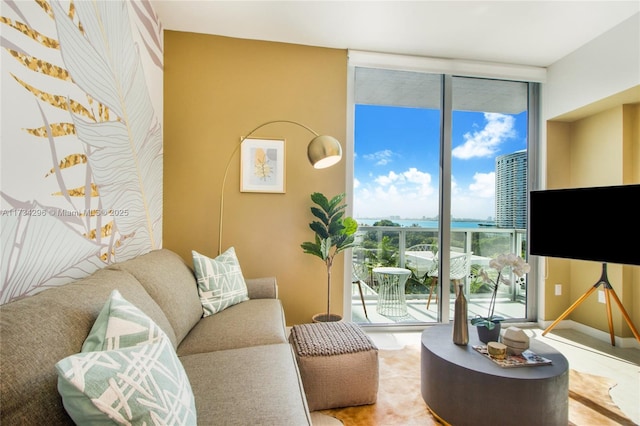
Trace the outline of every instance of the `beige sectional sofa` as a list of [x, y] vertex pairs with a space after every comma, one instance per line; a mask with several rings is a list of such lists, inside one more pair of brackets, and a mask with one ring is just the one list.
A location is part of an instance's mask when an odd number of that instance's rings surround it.
[[194, 395], [198, 425], [311, 425], [310, 415], [295, 358], [287, 338], [283, 310], [277, 295], [276, 279], [246, 279], [249, 299], [210, 316], [204, 317], [193, 271], [172, 251], [161, 249], [100, 270], [85, 278], [63, 286], [53, 288], [0, 307], [0, 422], [7, 425], [72, 424], [58, 391], [55, 365], [59, 360], [79, 352], [105, 302], [114, 289], [154, 321], [169, 338], [185, 370]]

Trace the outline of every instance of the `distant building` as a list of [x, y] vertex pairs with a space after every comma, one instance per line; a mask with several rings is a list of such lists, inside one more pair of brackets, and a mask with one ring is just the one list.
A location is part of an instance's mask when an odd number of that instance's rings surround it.
[[527, 155], [526, 151], [520, 151], [496, 157], [496, 174], [495, 178], [496, 192], [496, 226], [499, 228], [512, 228], [525, 229], [527, 225]]

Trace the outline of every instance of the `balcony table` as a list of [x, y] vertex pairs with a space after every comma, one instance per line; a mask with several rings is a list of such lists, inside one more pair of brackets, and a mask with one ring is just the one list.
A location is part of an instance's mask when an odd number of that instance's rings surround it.
[[[420, 276], [424, 275], [432, 269], [436, 261], [435, 257], [436, 253], [429, 251], [406, 251], [405, 256], [407, 263], [415, 267], [417, 275]], [[472, 254], [471, 259], [471, 265], [479, 265], [484, 267], [488, 267], [491, 258], [476, 255]], [[451, 251], [450, 258], [454, 258], [465, 253], [455, 251]]]
[[408, 315], [405, 293], [405, 285], [411, 273], [409, 269], [392, 267], [379, 267], [372, 270], [379, 283], [378, 300], [376, 309], [379, 314], [392, 317], [400, 317]]
[[499, 366], [474, 350], [472, 346], [481, 344], [474, 329], [470, 326], [469, 345], [463, 346], [454, 344], [452, 338], [452, 325], [445, 324], [427, 327], [422, 335], [421, 362], [421, 387], [422, 397], [433, 414], [447, 423], [458, 426], [486, 424], [491, 425], [517, 424], [521, 426], [556, 425], [566, 426], [568, 422], [568, 382], [569, 378], [568, 363], [565, 357], [550, 346], [531, 338], [530, 350], [552, 361], [551, 365], [504, 368]]

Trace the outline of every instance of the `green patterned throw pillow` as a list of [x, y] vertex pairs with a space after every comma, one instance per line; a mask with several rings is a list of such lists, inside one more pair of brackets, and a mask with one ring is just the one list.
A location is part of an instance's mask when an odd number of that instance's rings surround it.
[[64, 407], [76, 424], [85, 424], [98, 425], [102, 424], [151, 425], [181, 425], [188, 426], [197, 424], [197, 419], [194, 398], [188, 378], [168, 338], [163, 338], [155, 343], [139, 345], [117, 350], [85, 352], [67, 357], [55, 364], [58, 375], [58, 389], [63, 399]]
[[118, 290], [113, 290], [108, 300], [101, 311], [82, 347], [82, 352], [109, 350], [157, 342], [162, 339], [168, 338], [158, 325], [138, 308], [123, 298]]
[[194, 265], [198, 286], [198, 290], [205, 317], [214, 314], [238, 303], [248, 300], [248, 294], [246, 284], [237, 258], [233, 246], [226, 251], [214, 259], [209, 258], [194, 251], [192, 251]]

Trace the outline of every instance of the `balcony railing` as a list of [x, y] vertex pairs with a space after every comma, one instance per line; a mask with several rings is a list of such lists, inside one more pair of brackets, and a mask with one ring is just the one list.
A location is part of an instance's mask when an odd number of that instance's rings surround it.
[[[353, 249], [353, 286], [352, 309], [354, 320], [365, 318], [363, 309], [367, 309], [368, 322], [434, 322], [437, 317], [437, 303], [435, 299], [437, 288], [431, 289], [432, 279], [428, 276], [429, 262], [416, 261], [416, 254], [413, 250], [419, 245], [430, 245], [429, 249], [437, 252], [438, 232], [436, 228], [384, 226], [360, 226], [356, 237], [357, 247]], [[458, 253], [471, 253], [471, 263], [468, 273], [462, 281], [465, 295], [469, 302], [469, 317], [485, 315], [491, 288], [483, 283], [478, 274], [481, 268], [488, 268], [490, 259], [501, 253], [515, 253], [526, 259], [526, 231], [522, 229], [482, 228], [451, 228], [451, 257], [455, 257]], [[375, 311], [378, 295], [378, 284], [372, 270], [380, 266], [391, 266], [409, 269], [411, 273], [405, 287], [405, 295], [408, 307], [408, 318], [389, 318], [376, 316]], [[503, 285], [499, 287], [497, 307], [496, 311], [508, 318], [524, 318], [526, 314], [526, 277], [514, 282], [509, 286]], [[453, 286], [449, 285], [451, 303], [455, 299]], [[427, 301], [432, 290], [434, 294], [427, 310]]]

